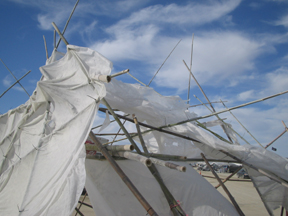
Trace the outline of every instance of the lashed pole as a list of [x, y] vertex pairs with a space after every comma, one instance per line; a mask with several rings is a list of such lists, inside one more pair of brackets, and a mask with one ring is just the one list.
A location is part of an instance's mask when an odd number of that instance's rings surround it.
[[233, 204], [235, 208], [239, 214], [240, 216], [244, 216], [244, 214], [237, 203], [234, 198], [231, 194], [227, 188], [223, 183], [217, 174], [211, 166], [206, 158], [202, 152], [201, 155], [201, 156], [204, 160], [207, 165], [210, 169], [213, 174], [226, 193]]

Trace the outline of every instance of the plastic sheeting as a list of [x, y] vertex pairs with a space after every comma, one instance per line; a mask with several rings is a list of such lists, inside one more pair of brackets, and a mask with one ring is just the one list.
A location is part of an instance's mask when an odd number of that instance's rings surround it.
[[54, 53], [47, 65], [40, 68], [43, 76], [41, 81], [37, 82], [37, 88], [30, 100], [25, 104], [0, 116], [0, 160], [1, 164], [0, 177], [0, 209], [1, 215], [70, 215], [77, 204], [85, 183], [85, 158], [84, 143], [88, 135], [98, 108], [98, 101], [106, 94], [105, 86], [93, 78], [99, 74], [109, 75], [111, 71], [112, 63], [98, 53], [92, 50], [69, 45], [66, 55], [57, 62], [58, 52]]
[[[145, 144], [150, 152], [186, 156], [190, 158], [200, 158], [200, 153], [204, 152], [205, 155], [215, 159], [231, 159], [230, 157], [220, 152], [220, 150], [226, 151], [240, 159], [261, 169], [277, 178], [280, 177], [284, 182], [288, 183], [288, 160], [274, 153], [260, 147], [248, 145], [232, 145], [220, 140], [202, 129], [192, 122], [189, 122], [184, 124], [166, 128], [165, 129], [199, 140], [199, 142], [193, 142], [170, 135], [154, 131], [144, 135]], [[187, 110], [187, 104], [178, 97], [166, 97], [159, 94], [152, 89], [135, 84], [127, 84], [113, 79], [113, 82], [106, 84], [107, 92], [106, 99], [112, 107], [120, 110], [128, 114], [135, 114], [139, 121], [144, 121], [151, 125], [158, 127], [166, 125], [172, 124], [196, 117], [196, 113], [189, 113]], [[254, 185], [257, 187], [262, 187], [258, 190], [263, 192], [268, 199], [263, 199], [270, 211], [282, 205], [288, 208], [287, 198], [288, 194], [287, 188], [280, 184], [273, 181], [277, 186], [270, 187], [270, 186], [265, 187], [257, 183]], [[253, 177], [257, 178], [260, 174], [258, 171], [248, 173]], [[231, 129], [228, 133], [232, 134]]]
[[[229, 202], [208, 182], [201, 176], [190, 166], [184, 162], [176, 163], [183, 166], [188, 165], [185, 173], [156, 165], [157, 168], [165, 184], [188, 216], [199, 215], [219, 216], [226, 215], [238, 215], [233, 205]], [[107, 161], [101, 161], [86, 159], [86, 170], [87, 174], [86, 183], [86, 187], [95, 212], [97, 216], [124, 216], [131, 215], [144, 216], [148, 214], [138, 201], [116, 173]], [[148, 202], [159, 215], [173, 215], [162, 191], [158, 183], [148, 169], [142, 164], [138, 162], [126, 160], [116, 161], [120, 167]]]

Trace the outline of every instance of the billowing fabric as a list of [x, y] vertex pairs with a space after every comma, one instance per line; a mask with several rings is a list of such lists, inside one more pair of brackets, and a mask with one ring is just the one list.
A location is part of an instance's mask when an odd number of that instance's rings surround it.
[[[203, 152], [206, 156], [216, 159], [232, 159], [218, 150], [223, 150], [250, 164], [261, 169], [279, 179], [288, 185], [288, 160], [274, 153], [260, 147], [248, 145], [238, 145], [237, 143], [232, 145], [220, 140], [202, 129], [192, 122], [189, 122], [184, 124], [166, 128], [165, 129], [196, 139], [201, 142], [192, 142], [175, 136], [154, 131], [143, 135], [145, 142], [149, 151], [155, 153], [178, 155], [182, 155], [191, 158], [201, 158], [199, 153]], [[152, 89], [135, 84], [127, 84], [113, 79], [112, 83], [106, 84], [107, 92], [106, 99], [113, 108], [118, 109], [126, 113], [136, 115], [139, 121], [147, 122], [149, 124], [157, 127], [172, 124], [196, 117], [196, 113], [189, 113], [187, 110], [187, 104], [178, 97], [166, 97], [159, 94]], [[254, 183], [261, 195], [262, 192], [264, 198], [262, 200], [267, 204], [265, 205], [271, 213], [273, 209], [283, 206], [288, 210], [287, 201], [288, 192], [286, 187], [272, 180], [273, 184], [278, 185], [263, 187], [264, 183], [260, 181], [258, 177], [263, 175], [256, 171], [248, 173], [255, 179]], [[233, 135], [233, 139], [236, 140], [230, 128], [226, 127], [229, 135]]]
[[[85, 48], [69, 45], [67, 52], [64, 57], [57, 61], [58, 57], [52, 56], [47, 65], [40, 68], [43, 78], [37, 83], [37, 87], [27, 103], [0, 116], [0, 166], [0, 215], [70, 215], [77, 204], [85, 183], [85, 158], [84, 143], [91, 129], [92, 124], [99, 105], [98, 101], [106, 95], [105, 86], [93, 78], [98, 74], [108, 75], [111, 71], [112, 63], [95, 51]], [[59, 55], [55, 51], [53, 55]]]
[[[215, 216], [220, 216], [227, 215], [231, 216], [238, 215], [233, 205], [225, 198], [208, 182], [201, 176], [190, 166], [184, 162], [177, 162], [177, 164], [188, 167], [185, 173], [156, 165], [157, 168], [165, 184], [187, 215], [192, 216], [204, 215]], [[102, 161], [86, 159], [86, 170], [87, 172], [86, 185], [96, 216], [125, 216], [129, 215], [146, 216], [146, 211], [123, 182], [107, 161]], [[127, 160], [116, 161], [120, 167], [155, 211], [161, 216], [172, 216], [173, 214], [158, 183], [152, 175], [146, 166], [138, 162]]]

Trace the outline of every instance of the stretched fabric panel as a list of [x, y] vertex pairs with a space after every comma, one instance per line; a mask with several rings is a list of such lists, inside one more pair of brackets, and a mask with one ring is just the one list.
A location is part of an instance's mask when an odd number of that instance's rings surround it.
[[[188, 216], [199, 215], [219, 216], [230, 215], [238, 215], [233, 205], [225, 198], [208, 182], [194, 170], [191, 166], [187, 166], [186, 172], [181, 172], [157, 165], [156, 166], [165, 184]], [[144, 216], [148, 214], [107, 161], [102, 161], [86, 159], [86, 170], [87, 174], [86, 187], [95, 212], [96, 216], [118, 216], [135, 215]], [[116, 161], [121, 168], [156, 212], [160, 215], [172, 216], [173, 214], [158, 183], [152, 175], [146, 166], [138, 162], [127, 160]], [[183, 162], [177, 162], [177, 164], [184, 166], [189, 164]]]

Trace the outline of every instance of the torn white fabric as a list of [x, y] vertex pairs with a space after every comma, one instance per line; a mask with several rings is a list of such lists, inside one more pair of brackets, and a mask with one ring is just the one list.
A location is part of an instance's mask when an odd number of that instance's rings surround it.
[[[98, 102], [106, 93], [104, 84], [98, 81], [90, 82], [90, 74], [97, 74], [110, 75], [112, 63], [95, 51], [85, 48], [69, 45], [68, 50], [64, 57], [59, 60], [52, 56], [50, 63], [40, 68], [44, 79], [37, 83], [37, 87], [27, 103], [0, 116], [0, 160], [1, 164], [0, 177], [0, 207], [2, 215], [70, 215], [77, 204], [85, 183], [85, 169], [84, 162], [85, 158], [84, 143], [88, 135], [98, 108]], [[58, 55], [56, 51], [53, 55]]]

